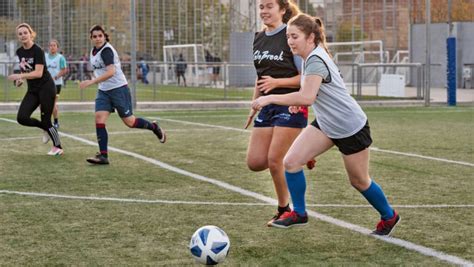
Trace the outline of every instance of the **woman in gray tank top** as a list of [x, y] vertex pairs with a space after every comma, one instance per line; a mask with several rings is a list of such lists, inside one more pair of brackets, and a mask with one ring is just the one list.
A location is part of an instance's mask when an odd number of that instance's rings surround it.
[[270, 104], [301, 106], [312, 106], [317, 119], [312, 122], [312, 127], [305, 128], [291, 146], [284, 159], [285, 175], [295, 210], [282, 216], [273, 222], [271, 226], [283, 228], [307, 224], [308, 219], [305, 207], [305, 200], [306, 180], [302, 168], [306, 161], [325, 152], [335, 145], [341, 150], [346, 171], [352, 186], [359, 191], [380, 214], [381, 218], [372, 234], [389, 235], [401, 218], [389, 204], [380, 186], [373, 181], [369, 175], [369, 147], [372, 142], [367, 117], [355, 100], [349, 95], [336, 65], [332, 60], [326, 47], [324, 30], [321, 20], [305, 14], [300, 14], [289, 21], [287, 31], [288, 44], [295, 55], [299, 55], [305, 60], [303, 70], [301, 88], [298, 92], [282, 95], [270, 95], [257, 98], [252, 104], [252, 108], [258, 110]]

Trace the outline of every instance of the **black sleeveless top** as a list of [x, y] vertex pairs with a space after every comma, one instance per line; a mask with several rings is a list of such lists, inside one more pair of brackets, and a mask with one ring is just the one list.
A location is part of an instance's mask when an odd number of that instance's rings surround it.
[[[267, 36], [264, 31], [258, 32], [256, 33], [253, 45], [253, 53], [254, 63], [258, 78], [265, 76], [270, 76], [274, 78], [290, 78], [299, 74], [297, 67], [295, 65], [291, 51], [287, 43], [286, 32], [286, 26], [279, 32], [271, 36]], [[275, 88], [267, 94], [286, 94], [299, 90], [299, 88]]]

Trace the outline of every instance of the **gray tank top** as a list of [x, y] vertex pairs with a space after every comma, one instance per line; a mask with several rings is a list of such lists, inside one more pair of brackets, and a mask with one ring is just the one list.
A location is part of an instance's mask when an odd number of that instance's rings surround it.
[[[303, 73], [302, 78], [307, 75], [319, 75], [323, 77], [323, 82], [321, 85], [315, 101], [312, 105], [315, 115], [321, 130], [324, 133], [330, 138], [337, 139], [345, 138], [353, 135], [363, 128], [367, 120], [367, 116], [352, 96], [348, 92], [339, 70], [327, 52], [319, 46], [312, 51], [304, 63]], [[318, 60], [329, 72], [327, 76], [321, 73], [314, 73], [310, 71], [305, 71], [307, 65], [317, 63]], [[314, 70], [319, 68], [310, 68]]]

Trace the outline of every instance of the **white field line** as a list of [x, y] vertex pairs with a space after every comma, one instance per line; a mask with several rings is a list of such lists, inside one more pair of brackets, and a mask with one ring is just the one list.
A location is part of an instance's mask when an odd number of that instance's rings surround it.
[[[307, 210], [308, 215], [310, 216], [337, 226], [345, 228], [380, 240], [389, 243], [414, 251], [424, 255], [434, 257], [440, 260], [459, 265], [466, 266], [474, 266], [474, 263], [465, 259], [438, 251], [428, 247], [423, 246], [401, 239], [391, 237], [372, 235], [369, 229], [353, 224], [316, 212], [309, 210]], [[136, 158], [150, 163], [159, 166], [164, 169], [198, 180], [212, 184], [217, 186], [243, 195], [248, 196], [269, 204], [277, 205], [277, 200], [221, 181], [186, 171], [165, 163], [136, 153], [109, 146], [109, 150]], [[79, 137], [61, 132], [61, 135], [89, 145], [96, 146], [96, 143]], [[14, 123], [16, 123], [16, 121], [0, 118], [2, 120]]]
[[380, 149], [376, 147], [370, 147], [370, 150], [378, 152], [382, 152], [392, 154], [406, 156], [410, 157], [414, 157], [431, 160], [443, 162], [447, 163], [451, 163], [455, 164], [468, 166], [470, 167], [474, 167], [474, 164], [472, 163], [461, 161], [457, 161], [440, 158], [433, 157], [420, 155], [412, 153], [407, 153], [395, 151], [390, 150]]
[[[118, 135], [137, 134], [147, 134], [151, 133], [147, 130], [141, 129], [133, 129], [135, 130], [125, 131], [120, 131], [108, 132], [108, 135]], [[37, 136], [18, 137], [6, 138], [0, 138], [0, 141], [11, 141], [24, 140], [41, 139], [43, 135], [39, 135]], [[171, 130], [166, 130], [166, 133], [175, 132], [189, 132], [189, 130], [185, 129], [169, 129]], [[96, 133], [85, 133], [83, 134], [77, 134], [77, 136], [96, 136]], [[209, 128], [205, 129], [193, 129], [193, 131], [215, 131], [215, 129], [212, 129]]]
[[39, 136], [24, 137], [20, 137], [6, 138], [0, 138], [0, 141], [10, 141], [25, 140], [29, 140], [36, 139], [40, 140], [42, 135], [41, 136], [37, 135]]
[[[272, 206], [274, 204], [258, 202], [259, 203], [251, 202], [221, 202], [199, 201], [170, 200], [156, 199], [151, 200], [143, 199], [109, 197], [89, 196], [81, 196], [57, 194], [38, 192], [29, 192], [5, 190], [0, 190], [0, 194], [9, 194], [27, 196], [38, 197], [55, 198], [75, 200], [105, 201], [117, 202], [132, 203], [161, 204], [199, 205], [233, 206]], [[436, 204], [434, 205], [392, 205], [392, 207], [399, 208], [474, 208], [474, 205], [458, 205]], [[341, 208], [372, 208], [372, 205], [334, 204], [307, 204], [308, 207], [318, 207]]]
[[155, 119], [159, 121], [166, 121], [179, 123], [184, 124], [200, 126], [205, 127], [215, 128], [229, 130], [241, 132], [246, 132], [250, 133], [251, 131], [249, 130], [236, 128], [234, 127], [230, 127], [217, 125], [213, 125], [209, 124], [192, 122], [179, 120], [162, 118], [156, 118], [148, 117], [151, 119]]
[[[474, 163], [472, 163], [461, 161], [457, 161], [440, 158], [433, 157], [420, 155], [412, 153], [408, 153], [389, 150], [381, 149], [373, 147], [368, 148], [373, 151], [378, 152], [394, 154], [403, 156], [412, 157], [431, 160], [461, 165], [472, 167], [474, 167]], [[243, 132], [250, 132], [250, 130], [241, 129], [233, 127], [227, 127], [216, 125], [202, 123], [198, 123], [186, 121], [172, 119], [158, 118], [152, 118], [161, 121], [166, 121], [180, 123], [184, 124], [195, 125], [205, 127], [217, 128], [236, 131]]]

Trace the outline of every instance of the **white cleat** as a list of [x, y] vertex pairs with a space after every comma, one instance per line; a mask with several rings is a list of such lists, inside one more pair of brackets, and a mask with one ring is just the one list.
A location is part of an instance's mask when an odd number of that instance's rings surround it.
[[64, 152], [63, 149], [61, 149], [57, 147], [53, 147], [47, 154], [53, 156], [58, 156], [63, 155]]
[[50, 138], [50, 137], [46, 131], [45, 130], [42, 138], [42, 142], [45, 144], [47, 144], [49, 142]]

